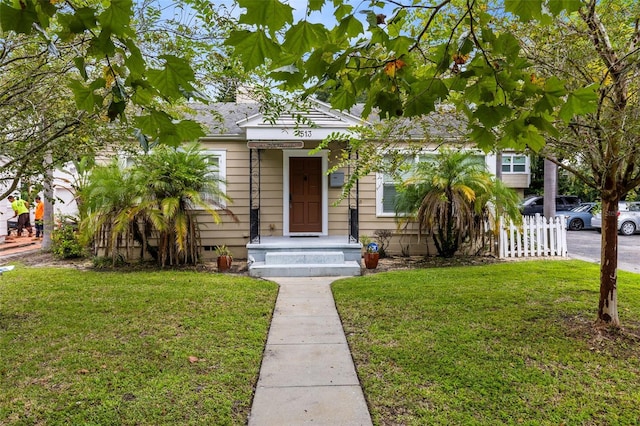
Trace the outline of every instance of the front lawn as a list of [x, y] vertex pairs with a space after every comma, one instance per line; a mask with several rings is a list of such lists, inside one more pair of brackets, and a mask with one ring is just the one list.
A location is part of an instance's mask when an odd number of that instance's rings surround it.
[[467, 267], [457, 267], [389, 272], [342, 280], [333, 284], [334, 295], [374, 422], [379, 425], [492, 425], [496, 424], [533, 425], [629, 425], [640, 422], [640, 275], [619, 272], [620, 317], [625, 329], [620, 332], [594, 329], [598, 297], [598, 266], [578, 261], [534, 261]]
[[236, 276], [191, 272], [94, 272], [52, 268], [19, 268], [0, 276], [0, 424], [92, 424], [147, 425], [180, 424], [240, 425], [246, 423], [277, 292], [276, 284]]

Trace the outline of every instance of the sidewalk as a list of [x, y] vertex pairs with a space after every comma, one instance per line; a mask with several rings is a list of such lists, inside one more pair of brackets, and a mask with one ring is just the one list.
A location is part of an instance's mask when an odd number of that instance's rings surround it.
[[273, 278], [280, 288], [264, 354], [258, 383], [249, 419], [249, 426], [288, 425], [371, 425], [372, 423], [330, 289], [330, 284], [337, 277], [298, 278]]
[[18, 255], [27, 252], [40, 250], [42, 246], [42, 240], [35, 240], [31, 237], [23, 236], [24, 237], [7, 236], [4, 243], [0, 243], [0, 260], [4, 260], [9, 259], [15, 255]]

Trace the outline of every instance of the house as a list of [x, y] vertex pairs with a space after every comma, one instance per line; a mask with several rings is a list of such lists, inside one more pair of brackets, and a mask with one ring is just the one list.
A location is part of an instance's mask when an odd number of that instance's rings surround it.
[[[387, 253], [397, 255], [415, 255], [436, 253], [412, 223], [399, 232], [393, 201], [396, 180], [383, 173], [372, 173], [360, 179], [343, 198], [343, 189], [352, 172], [349, 168], [333, 170], [349, 143], [339, 138], [330, 142], [326, 148], [315, 150], [329, 135], [344, 134], [355, 128], [373, 126], [376, 122], [363, 120], [356, 108], [351, 113], [337, 111], [320, 101], [313, 101], [309, 110], [282, 114], [275, 117], [263, 113], [257, 103], [248, 102], [190, 105], [195, 119], [207, 126], [209, 133], [199, 141], [212, 157], [218, 174], [225, 182], [222, 190], [234, 201], [228, 206], [238, 218], [238, 222], [228, 220], [216, 225], [203, 213], [200, 219], [200, 233], [204, 259], [215, 259], [215, 247], [224, 244], [230, 248], [236, 259], [247, 259], [250, 274], [254, 276], [313, 275], [359, 275], [361, 270], [361, 235], [373, 237], [378, 230], [391, 232]], [[445, 111], [441, 116], [445, 120], [428, 120], [415, 128], [408, 126], [402, 137], [419, 141], [429, 151], [434, 152], [445, 140], [460, 141], [454, 130], [464, 127], [463, 123], [445, 123], [451, 115]], [[528, 156], [513, 152], [502, 152], [502, 180], [522, 194], [529, 185], [530, 169]], [[61, 200], [55, 206], [56, 214], [72, 214], [75, 209], [69, 175], [58, 171], [54, 183], [54, 198]], [[485, 155], [484, 159], [489, 170], [496, 174], [496, 155]], [[420, 154], [407, 154], [406, 162], [419, 161]], [[426, 132], [433, 142], [424, 142]], [[359, 153], [351, 151], [349, 155], [355, 157]]]
[[[373, 173], [363, 178], [342, 198], [343, 187], [352, 172], [345, 168], [328, 173], [337, 163], [348, 142], [334, 139], [326, 148], [315, 151], [319, 144], [331, 134], [344, 134], [358, 126], [372, 126], [356, 113], [339, 112], [316, 100], [308, 111], [280, 114], [277, 118], [265, 116], [256, 103], [228, 103], [194, 107], [196, 119], [209, 127], [209, 134], [201, 140], [202, 145], [216, 160], [220, 175], [226, 182], [225, 191], [234, 202], [229, 206], [239, 219], [238, 223], [227, 221], [217, 225], [201, 220], [201, 234], [205, 258], [212, 255], [216, 245], [225, 244], [232, 249], [236, 258], [248, 258], [250, 274], [254, 276], [309, 275], [356, 275], [360, 273], [361, 246], [359, 242], [359, 235], [374, 236], [375, 231], [386, 230], [393, 232], [387, 253], [413, 255], [429, 253], [429, 245], [419, 239], [417, 228], [411, 225], [401, 233], [398, 228], [391, 195], [396, 190], [393, 179], [381, 173]], [[515, 153], [503, 152], [501, 165], [503, 180], [522, 194], [529, 183], [529, 161], [527, 156]], [[433, 123], [430, 132], [439, 132], [439, 142], [450, 137], [444, 127]], [[496, 172], [496, 155], [485, 155], [488, 170]]]

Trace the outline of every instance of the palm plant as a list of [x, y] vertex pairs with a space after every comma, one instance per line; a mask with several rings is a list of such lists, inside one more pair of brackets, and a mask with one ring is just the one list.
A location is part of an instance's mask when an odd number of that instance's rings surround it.
[[115, 262], [123, 245], [127, 250], [133, 247], [132, 240], [134, 220], [131, 220], [130, 213], [136, 202], [138, 189], [133, 180], [130, 170], [121, 168], [116, 160], [106, 165], [96, 166], [91, 170], [86, 183], [77, 189], [76, 197], [82, 200], [82, 219], [80, 224], [81, 240], [86, 244], [93, 243], [95, 255], [100, 247]]
[[[221, 220], [220, 213], [225, 213], [237, 221], [235, 215], [222, 204], [231, 201], [220, 189], [220, 180], [212, 169], [210, 159], [197, 144], [190, 144], [181, 149], [164, 146], [158, 146], [150, 153], [139, 158], [133, 166], [123, 169], [114, 161], [108, 165], [95, 167], [91, 173], [89, 183], [82, 191], [81, 196], [86, 204], [87, 216], [80, 226], [86, 241], [94, 241], [94, 253], [103, 248], [115, 263], [119, 256], [130, 258], [133, 247], [140, 247], [140, 257], [144, 258], [147, 254], [154, 258], [160, 266], [195, 264], [199, 259], [201, 249], [197, 216], [205, 212], [218, 224]], [[202, 194], [208, 195], [206, 201]]]
[[140, 191], [140, 198], [131, 212], [133, 216], [143, 217], [151, 223], [157, 238], [157, 260], [160, 266], [183, 264], [194, 264], [199, 260], [200, 246], [198, 216], [202, 211], [212, 217], [215, 223], [221, 223], [220, 212], [224, 213], [237, 221], [235, 215], [224, 206], [231, 200], [220, 190], [220, 180], [212, 169], [211, 158], [202, 151], [199, 145], [194, 143], [179, 149], [163, 146], [156, 147], [151, 154], [143, 156], [135, 167], [134, 178]]
[[500, 218], [505, 214], [518, 223], [520, 219], [517, 195], [500, 182], [495, 180], [487, 170], [483, 158], [470, 152], [443, 150], [438, 154], [433, 156], [428, 160], [417, 164], [411, 176], [402, 182], [398, 189], [398, 197], [396, 203], [396, 212], [409, 213], [409, 217], [418, 223], [420, 232], [431, 233], [439, 257], [452, 257], [460, 248], [464, 241], [477, 242], [486, 232], [487, 228], [497, 230]]

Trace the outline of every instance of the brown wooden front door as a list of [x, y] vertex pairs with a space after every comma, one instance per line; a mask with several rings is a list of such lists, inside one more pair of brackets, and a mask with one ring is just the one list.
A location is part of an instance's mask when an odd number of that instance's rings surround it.
[[290, 172], [289, 181], [290, 201], [289, 206], [290, 210], [289, 215], [290, 220], [289, 229], [290, 233], [317, 233], [322, 232], [322, 159], [319, 157], [291, 157], [289, 161]]

